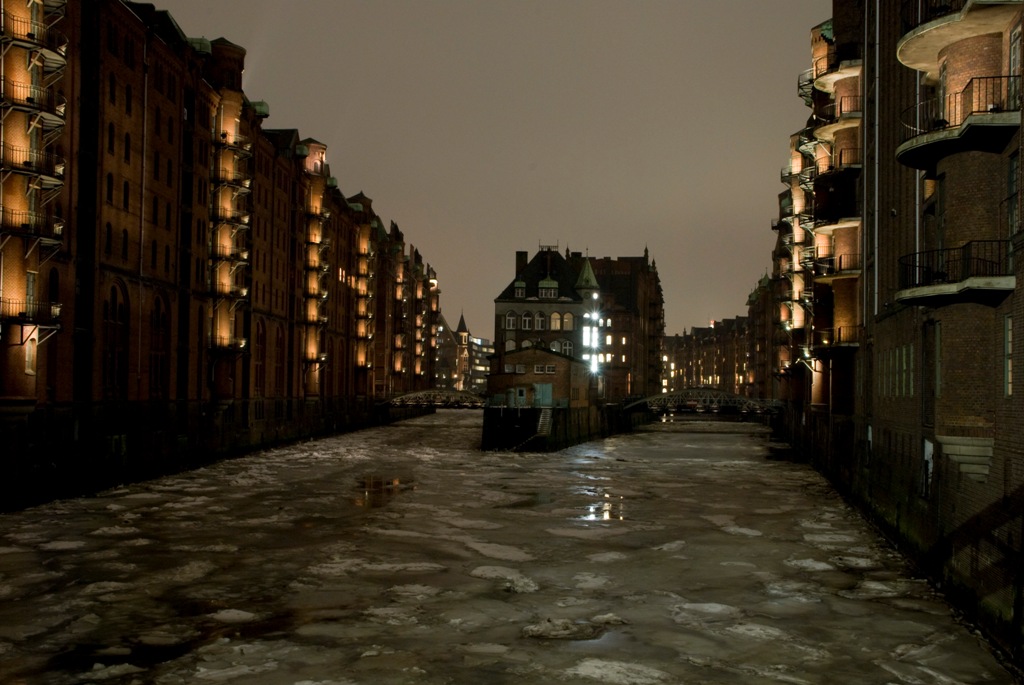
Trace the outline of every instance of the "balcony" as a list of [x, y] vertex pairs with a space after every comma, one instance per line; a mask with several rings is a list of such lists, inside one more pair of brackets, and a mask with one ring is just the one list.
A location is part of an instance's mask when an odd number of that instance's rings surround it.
[[831, 328], [815, 328], [813, 332], [813, 346], [816, 354], [820, 354], [829, 349], [841, 347], [857, 347], [861, 344], [863, 335], [863, 326], [857, 325]]
[[51, 327], [59, 326], [59, 322], [62, 306], [61, 304], [31, 300], [16, 300], [3, 297], [0, 301], [0, 321]]
[[214, 170], [211, 180], [215, 186], [226, 187], [231, 188], [237, 194], [248, 193], [251, 186], [252, 178], [249, 172], [228, 170], [228, 169], [219, 168]]
[[239, 229], [243, 228], [247, 228], [250, 220], [250, 213], [247, 211], [218, 206], [214, 206], [211, 210], [211, 218], [214, 222], [219, 223], [227, 224]]
[[249, 259], [249, 252], [246, 248], [234, 245], [215, 244], [213, 248], [213, 255], [216, 260], [242, 264], [248, 263]]
[[215, 336], [213, 342], [214, 348], [218, 350], [225, 351], [239, 352], [247, 347], [247, 339], [233, 336]]
[[214, 142], [219, 146], [233, 152], [239, 157], [245, 157], [251, 154], [252, 144], [249, 138], [236, 133], [232, 134], [225, 130], [214, 137]]
[[1004, 300], [1016, 287], [1011, 260], [1010, 240], [970, 241], [961, 247], [915, 253], [900, 258], [900, 289], [896, 294], [896, 300], [903, 303], [935, 307], [967, 302], [995, 306]]
[[8, 109], [24, 112], [34, 117], [43, 130], [44, 134], [59, 130], [64, 126], [66, 115], [66, 98], [47, 89], [27, 83], [18, 82], [2, 78], [0, 80], [2, 91], [2, 106], [4, 110]]
[[44, 243], [57, 244], [61, 243], [63, 238], [64, 220], [52, 218], [45, 214], [31, 211], [15, 210], [4, 207], [0, 216], [0, 232], [18, 234], [41, 239]]
[[44, 24], [4, 12], [2, 20], [3, 28], [0, 40], [5, 46], [15, 46], [32, 53], [33, 60], [42, 65], [44, 77], [51, 82], [54, 76], [62, 72], [66, 64], [67, 49], [69, 41], [63, 33]]
[[961, 92], [922, 102], [904, 111], [901, 116], [902, 140], [896, 152], [897, 160], [906, 166], [923, 170], [928, 169], [945, 156], [967, 151], [1001, 152], [1019, 129], [1021, 120], [1020, 76], [1015, 76], [974, 77]]
[[841, 254], [816, 257], [814, 261], [814, 274], [816, 283], [828, 283], [838, 279], [854, 278], [860, 275], [862, 270], [862, 258], [860, 254]]
[[983, 35], [1003, 32], [1014, 15], [1021, 9], [1021, 0], [923, 0], [904, 0], [903, 5], [903, 36], [897, 44], [897, 57], [900, 62], [911, 69], [924, 72], [937, 80], [939, 65], [939, 53], [947, 47], [963, 40]]
[[827, 142], [833, 141], [837, 132], [844, 129], [859, 126], [862, 120], [863, 110], [863, 97], [859, 96], [843, 96], [837, 101], [829, 104], [823, 111], [823, 123], [815, 129], [815, 136], [820, 140]]
[[[830, 48], [827, 54], [814, 60], [813, 69], [814, 87], [818, 90], [829, 93], [834, 92], [836, 82], [848, 78], [859, 76], [862, 70], [862, 60], [858, 54], [852, 52], [848, 54], [841, 54], [834, 48]], [[851, 44], [850, 48], [856, 50], [858, 46]]]
[[63, 185], [63, 180], [65, 169], [65, 160], [61, 157], [35, 149], [3, 145], [0, 160], [0, 164], [4, 172], [11, 172], [34, 177], [40, 187], [45, 189], [58, 188]]

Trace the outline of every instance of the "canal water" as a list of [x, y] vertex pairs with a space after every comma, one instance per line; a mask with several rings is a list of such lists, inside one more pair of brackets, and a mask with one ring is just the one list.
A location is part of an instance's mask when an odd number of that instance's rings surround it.
[[808, 466], [772, 458], [768, 434], [758, 425], [696, 421], [657, 423], [633, 433], [548, 454], [480, 453], [480, 412], [451, 410], [415, 420], [259, 453], [178, 475], [0, 516], [0, 683], [31, 683], [331, 685], [548, 683], [640, 685], [666, 683], [911, 684], [1012, 683], [1016, 682], [981, 638]]

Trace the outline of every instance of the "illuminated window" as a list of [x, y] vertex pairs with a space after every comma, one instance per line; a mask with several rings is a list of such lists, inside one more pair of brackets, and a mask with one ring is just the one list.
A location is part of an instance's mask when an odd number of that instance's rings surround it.
[[550, 329], [554, 331], [561, 330], [562, 324], [562, 319], [560, 313], [552, 313], [550, 317]]
[[574, 323], [573, 314], [569, 313], [563, 314], [562, 325], [562, 330], [569, 331], [574, 330]]

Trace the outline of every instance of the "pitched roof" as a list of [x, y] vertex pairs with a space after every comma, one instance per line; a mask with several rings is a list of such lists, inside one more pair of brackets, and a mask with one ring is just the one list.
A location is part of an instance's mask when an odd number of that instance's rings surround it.
[[550, 281], [557, 284], [559, 298], [568, 298], [575, 302], [583, 301], [576, 289], [578, 276], [571, 264], [556, 250], [545, 250], [537, 252], [527, 265], [507, 286], [494, 301], [523, 299], [515, 296], [516, 283], [524, 284], [526, 298], [537, 298], [541, 281], [546, 281], [545, 287], [551, 287]]

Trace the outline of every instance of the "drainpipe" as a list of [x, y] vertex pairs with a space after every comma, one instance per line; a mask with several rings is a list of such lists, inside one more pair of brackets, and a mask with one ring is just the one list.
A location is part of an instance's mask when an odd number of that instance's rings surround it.
[[875, 93], [874, 135], [874, 164], [875, 168], [874, 179], [874, 190], [873, 249], [873, 262], [876, 266], [873, 270], [874, 289], [873, 298], [873, 315], [877, 316], [878, 312], [879, 299], [878, 286], [879, 282], [878, 271], [878, 237], [879, 227], [878, 206], [879, 184], [878, 178], [879, 164], [879, 144], [878, 140], [879, 118], [879, 69], [880, 51], [879, 47], [880, 23], [879, 13], [880, 9], [880, 0], [876, 0], [875, 7], [875, 27], [874, 31], [875, 53], [875, 61], [873, 78], [874, 82], [873, 88]]
[[137, 327], [138, 331], [137, 340], [138, 349], [137, 362], [137, 397], [141, 400], [141, 377], [143, 338], [143, 274], [145, 255], [145, 198], [147, 171], [148, 127], [148, 54], [149, 31], [147, 30], [143, 46], [142, 64], [143, 72], [141, 171], [141, 178], [139, 196], [139, 225], [140, 245], [138, 275], [139, 287]]

